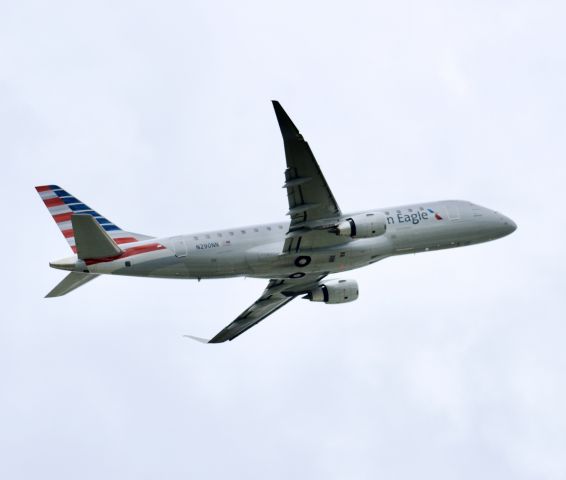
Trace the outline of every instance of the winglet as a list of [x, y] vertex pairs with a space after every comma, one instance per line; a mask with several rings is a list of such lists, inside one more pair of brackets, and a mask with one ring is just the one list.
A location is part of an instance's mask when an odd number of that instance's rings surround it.
[[183, 337], [189, 338], [198, 342], [207, 344], [211, 342], [207, 339], [206, 339], [200, 337], [189, 335], [183, 335]]
[[295, 139], [302, 136], [299, 131], [283, 108], [277, 100], [272, 100], [272, 102], [282, 135], [284, 140], [291, 139]]

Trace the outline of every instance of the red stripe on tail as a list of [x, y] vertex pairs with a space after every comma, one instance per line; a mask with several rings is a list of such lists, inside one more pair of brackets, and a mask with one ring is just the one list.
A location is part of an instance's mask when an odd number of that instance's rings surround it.
[[120, 244], [136, 242], [137, 240], [136, 238], [130, 237], [124, 237], [120, 238], [114, 238], [112, 239], [116, 242], [114, 243]]
[[150, 252], [165, 249], [163, 245], [156, 243], [152, 243], [154, 244], [149, 244], [132, 247], [125, 250], [119, 255], [112, 257], [108, 257], [97, 259], [85, 259], [86, 265], [90, 265], [112, 261], [125, 258], [136, 255]]
[[56, 223], [60, 223], [68, 221], [70, 221], [73, 214], [73, 212], [68, 212], [70, 213], [66, 213], [55, 215], [53, 215], [53, 219], [54, 219]]
[[45, 199], [43, 200], [46, 206], [49, 207], [64, 205], [66, 204], [59, 198], [51, 198], [49, 199]]

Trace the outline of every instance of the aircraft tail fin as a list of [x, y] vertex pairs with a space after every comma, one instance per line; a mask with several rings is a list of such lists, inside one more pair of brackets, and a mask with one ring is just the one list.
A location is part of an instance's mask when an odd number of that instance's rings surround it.
[[83, 273], [77, 272], [71, 272], [46, 295], [46, 298], [58, 297], [66, 294], [85, 284], [90, 281], [99, 276], [100, 275], [94, 274]]
[[146, 235], [130, 232], [123, 230], [115, 224], [85, 204], [57, 185], [44, 185], [35, 187], [37, 191], [72, 250], [77, 254], [77, 249], [74, 228], [71, 219], [74, 214], [88, 215], [92, 216], [100, 226], [116, 244], [124, 244], [152, 238]]

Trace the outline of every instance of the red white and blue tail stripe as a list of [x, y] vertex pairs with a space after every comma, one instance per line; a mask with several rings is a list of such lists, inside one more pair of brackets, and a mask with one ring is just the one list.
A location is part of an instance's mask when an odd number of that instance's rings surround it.
[[55, 185], [35, 186], [39, 194], [72, 250], [76, 253], [75, 238], [71, 220], [71, 216], [78, 213], [83, 214], [92, 215], [102, 227], [117, 244], [125, 244], [152, 238], [148, 236], [125, 231], [66, 191]]

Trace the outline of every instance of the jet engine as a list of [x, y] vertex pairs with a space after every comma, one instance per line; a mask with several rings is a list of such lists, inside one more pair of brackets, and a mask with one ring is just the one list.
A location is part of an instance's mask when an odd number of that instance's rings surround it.
[[357, 281], [353, 280], [336, 279], [332, 279], [327, 281], [323, 284], [307, 293], [303, 298], [317, 302], [323, 302], [329, 304], [335, 304], [351, 302], [357, 299], [359, 294]]
[[373, 212], [356, 215], [341, 222], [335, 227], [334, 232], [340, 236], [348, 236], [354, 238], [368, 238], [382, 235], [385, 233], [387, 226], [387, 221], [385, 215], [380, 212]]

